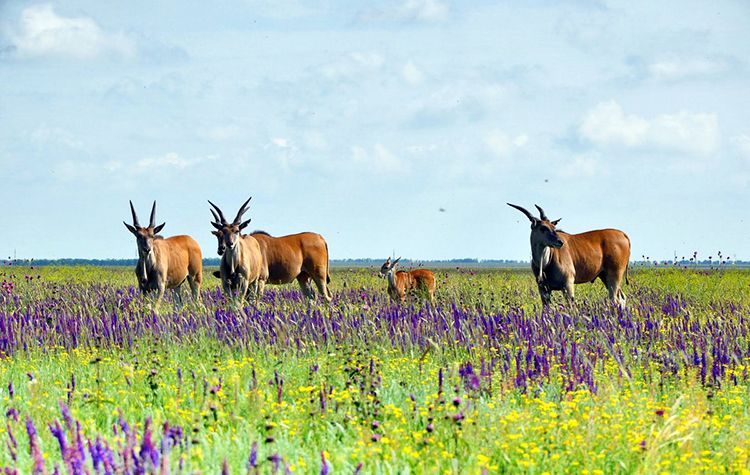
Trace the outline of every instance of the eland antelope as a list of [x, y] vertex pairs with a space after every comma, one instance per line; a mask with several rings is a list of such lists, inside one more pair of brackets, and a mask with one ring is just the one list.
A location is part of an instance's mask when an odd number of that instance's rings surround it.
[[[261, 284], [284, 285], [296, 280], [305, 296], [309, 299], [315, 299], [315, 292], [312, 287], [313, 283], [326, 301], [332, 301], [332, 294], [328, 286], [330, 282], [329, 271], [329, 259], [327, 243], [323, 237], [317, 233], [307, 232], [276, 237], [272, 236], [264, 231], [255, 231], [250, 235], [258, 241], [263, 255], [264, 268], [262, 274]], [[223, 242], [217, 231], [212, 231], [219, 241], [217, 252], [221, 256], [225, 250]], [[220, 272], [214, 272], [214, 276], [220, 278]]]
[[224, 292], [228, 295], [237, 295], [243, 302], [252, 284], [255, 301], [259, 298], [262, 287], [262, 280], [263, 258], [258, 242], [252, 236], [240, 234], [242, 230], [248, 225], [251, 220], [242, 221], [242, 215], [247, 211], [250, 198], [242, 205], [233, 221], [229, 223], [220, 209], [209, 200], [209, 204], [217, 211], [212, 211], [215, 221], [210, 222], [218, 232], [214, 234], [220, 239], [219, 247], [222, 251], [219, 274]]
[[404, 303], [408, 294], [420, 292], [426, 293], [429, 298], [430, 302], [434, 303], [434, 295], [436, 284], [434, 275], [430, 270], [424, 269], [419, 269], [408, 271], [395, 271], [395, 268], [401, 258], [400, 257], [391, 262], [390, 256], [381, 267], [379, 276], [387, 278], [388, 286], [388, 293], [392, 301], [398, 301]]
[[191, 236], [181, 235], [165, 238], [157, 234], [164, 228], [165, 223], [155, 226], [156, 200], [153, 204], [148, 227], [142, 227], [139, 223], [135, 209], [131, 200], [130, 207], [133, 221], [133, 225], [123, 222], [126, 227], [136, 238], [139, 257], [135, 270], [140, 290], [145, 293], [157, 292], [156, 305], [160, 302], [166, 289], [174, 289], [179, 299], [181, 299], [180, 286], [186, 279], [190, 286], [194, 300], [200, 300], [200, 288], [202, 280], [202, 253], [198, 244]]
[[574, 284], [593, 282], [598, 278], [602, 280], [609, 293], [609, 298], [614, 303], [624, 307], [626, 299], [621, 287], [623, 277], [627, 280], [627, 273], [630, 254], [630, 240], [624, 232], [614, 229], [604, 229], [575, 234], [569, 234], [555, 228], [560, 219], [550, 221], [541, 207], [535, 205], [540, 214], [539, 219], [525, 209], [517, 205], [506, 203], [510, 206], [524, 213], [531, 223], [531, 232], [532, 270], [536, 279], [543, 305], [550, 305], [552, 290], [561, 290], [572, 303], [574, 296]]

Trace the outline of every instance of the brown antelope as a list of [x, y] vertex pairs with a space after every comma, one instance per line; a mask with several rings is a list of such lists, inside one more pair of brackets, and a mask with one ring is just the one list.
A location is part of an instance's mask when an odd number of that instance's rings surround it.
[[614, 229], [604, 229], [575, 234], [569, 234], [555, 228], [560, 219], [550, 221], [541, 207], [535, 205], [541, 215], [539, 219], [522, 207], [508, 203], [508, 205], [524, 213], [531, 222], [531, 232], [532, 270], [536, 279], [543, 305], [550, 305], [552, 290], [562, 290], [571, 303], [574, 298], [574, 284], [593, 282], [598, 278], [602, 280], [609, 293], [609, 297], [613, 303], [624, 306], [626, 299], [621, 287], [623, 276], [627, 283], [627, 272], [630, 254], [630, 240], [624, 232]]
[[133, 225], [123, 222], [127, 228], [136, 238], [139, 257], [135, 270], [140, 290], [145, 293], [157, 292], [156, 305], [160, 302], [166, 289], [174, 289], [179, 300], [181, 300], [180, 286], [186, 279], [189, 283], [194, 301], [200, 299], [199, 293], [202, 280], [202, 254], [199, 245], [191, 236], [181, 235], [165, 238], [157, 234], [163, 229], [165, 223], [155, 226], [156, 201], [153, 204], [148, 227], [141, 227], [131, 200], [130, 204]]
[[400, 257], [391, 262], [390, 256], [381, 267], [379, 277], [386, 277], [388, 284], [388, 293], [392, 301], [397, 301], [404, 303], [408, 294], [420, 292], [426, 293], [429, 297], [430, 302], [434, 303], [434, 295], [436, 284], [434, 275], [430, 270], [424, 269], [419, 269], [408, 271], [395, 271], [395, 268], [401, 258]]
[[218, 215], [212, 211], [216, 220], [211, 222], [221, 236], [220, 246], [223, 250], [219, 273], [224, 292], [228, 295], [237, 295], [241, 302], [245, 299], [251, 286], [253, 287], [253, 297], [257, 302], [262, 288], [261, 276], [263, 267], [263, 259], [258, 242], [251, 236], [241, 235], [241, 231], [248, 225], [251, 220], [241, 221], [243, 214], [248, 210], [247, 206], [251, 198], [249, 198], [240, 208], [232, 223], [228, 223], [222, 211], [209, 200], [209, 204], [215, 209]]
[[[277, 237], [272, 236], [263, 231], [256, 231], [251, 234], [259, 243], [263, 256], [264, 268], [262, 272], [261, 287], [266, 283], [274, 285], [281, 285], [289, 283], [296, 279], [304, 295], [309, 299], [315, 299], [315, 294], [311, 284], [314, 282], [319, 292], [327, 302], [332, 300], [332, 294], [326, 285], [330, 282], [328, 248], [325, 239], [319, 234], [307, 232]], [[223, 255], [225, 248], [217, 230], [212, 232], [219, 240], [217, 254]], [[214, 272], [215, 277], [220, 277], [220, 273]]]

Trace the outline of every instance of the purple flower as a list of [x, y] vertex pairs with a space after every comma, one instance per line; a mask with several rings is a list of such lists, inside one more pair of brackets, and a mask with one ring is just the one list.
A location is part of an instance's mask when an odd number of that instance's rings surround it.
[[8, 438], [7, 445], [12, 459], [15, 463], [17, 460], [17, 442], [13, 434], [12, 429], [9, 423], [6, 423], [6, 427]]
[[76, 421], [76, 453], [78, 462], [82, 465], [85, 461], [86, 456], [85, 455], [85, 448], [83, 442], [83, 438], [82, 436], [80, 422]]
[[253, 442], [251, 450], [248, 461], [248, 466], [252, 468], [256, 468], [257, 466], [257, 457], [258, 453], [257, 446], [257, 442]]
[[160, 454], [152, 442], [151, 422], [151, 418], [147, 417], [145, 423], [144, 431], [139, 454], [141, 462], [150, 462], [152, 467], [157, 467]]
[[68, 430], [72, 431], [75, 426], [73, 417], [68, 406], [64, 402], [60, 401], [59, 405], [63, 419]]
[[321, 468], [320, 475], [328, 475], [329, 471], [329, 466], [325, 456], [325, 452], [321, 451]]
[[283, 459], [282, 458], [278, 453], [275, 453], [267, 457], [267, 460], [272, 463], [274, 473], [279, 470], [278, 469], [280, 464]]
[[18, 422], [19, 416], [19, 412], [16, 408], [12, 407], [6, 411], [6, 417], [12, 419], [14, 422]]
[[95, 472], [99, 472], [99, 467], [103, 464], [104, 456], [101, 445], [98, 440], [93, 444], [89, 438], [87, 442], [89, 452], [91, 456], [92, 462], [93, 467]]
[[60, 448], [60, 452], [64, 458], [67, 451], [67, 439], [64, 431], [62, 427], [58, 421], [55, 421], [54, 424], [49, 424], [48, 426], [52, 434], [58, 442]]
[[43, 474], [47, 473], [41, 450], [39, 444], [37, 431], [31, 418], [27, 416], [26, 421], [26, 428], [29, 440], [29, 449], [33, 462], [33, 469], [32, 471], [34, 475]]

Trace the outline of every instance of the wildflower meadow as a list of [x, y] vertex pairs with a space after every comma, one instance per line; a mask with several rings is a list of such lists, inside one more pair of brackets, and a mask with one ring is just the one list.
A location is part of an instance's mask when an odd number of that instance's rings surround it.
[[375, 269], [332, 269], [333, 303], [307, 302], [296, 286], [267, 287], [260, 303], [240, 305], [223, 295], [207, 268], [201, 302], [176, 303], [170, 292], [157, 309], [139, 294], [131, 268], [5, 266], [0, 268], [0, 394], [3, 422], [0, 426], [0, 465], [6, 473], [243, 473], [383, 474], [432, 473], [459, 474], [504, 473], [748, 473], [750, 466], [750, 272], [729, 267], [714, 270], [631, 268], [625, 309], [611, 306], [601, 283], [578, 286], [575, 306], [556, 296], [551, 307], [543, 309], [530, 270], [438, 269], [436, 304], [413, 300], [402, 306], [391, 302]]

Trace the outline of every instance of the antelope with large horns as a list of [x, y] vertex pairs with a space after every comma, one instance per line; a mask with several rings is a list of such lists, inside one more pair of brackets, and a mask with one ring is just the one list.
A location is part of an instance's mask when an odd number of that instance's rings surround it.
[[200, 299], [200, 288], [202, 280], [202, 253], [198, 244], [191, 236], [181, 235], [165, 238], [157, 234], [164, 228], [165, 224], [155, 225], [156, 200], [153, 204], [148, 227], [141, 227], [135, 210], [131, 200], [130, 207], [133, 221], [133, 225], [123, 222], [126, 227], [136, 238], [139, 257], [135, 270], [140, 290], [145, 293], [157, 292], [156, 305], [160, 302], [166, 289], [175, 289], [177, 296], [181, 300], [180, 285], [187, 280], [191, 289], [194, 301]]
[[[263, 257], [263, 267], [261, 274], [259, 293], [262, 293], [264, 284], [280, 285], [287, 284], [296, 279], [305, 297], [311, 300], [315, 298], [314, 283], [320, 293], [326, 301], [332, 301], [332, 294], [327, 286], [330, 282], [329, 271], [329, 257], [327, 244], [324, 238], [317, 233], [307, 232], [275, 237], [263, 231], [256, 231], [251, 234], [259, 243]], [[217, 253], [221, 256], [225, 251], [225, 245], [220, 231], [216, 230], [211, 232], [217, 237], [218, 243]], [[217, 278], [221, 278], [221, 271], [213, 273]], [[216, 221], [221, 220], [212, 209]]]
[[242, 221], [242, 216], [248, 209], [249, 198], [240, 208], [234, 220], [230, 224], [226, 219], [221, 209], [209, 200], [209, 204], [216, 210], [211, 210], [216, 220], [211, 222], [217, 232], [215, 236], [220, 237], [219, 248], [222, 254], [219, 274], [224, 292], [228, 295], [237, 295], [243, 302], [252, 286], [254, 301], [258, 299], [263, 285], [262, 280], [263, 258], [258, 242], [252, 236], [240, 234], [242, 230], [248, 225], [251, 220]]
[[574, 298], [574, 284], [593, 282], [598, 278], [602, 280], [609, 293], [609, 298], [614, 303], [624, 307], [626, 299], [621, 287], [623, 276], [627, 280], [627, 273], [630, 255], [630, 239], [624, 232], [614, 229], [604, 229], [575, 234], [569, 234], [555, 228], [560, 219], [550, 221], [541, 207], [535, 205], [540, 214], [539, 219], [522, 207], [514, 204], [506, 203], [510, 206], [522, 212], [531, 221], [531, 232], [532, 270], [536, 279], [543, 305], [549, 305], [552, 291], [561, 289], [571, 303]]
[[430, 270], [424, 269], [419, 269], [408, 271], [395, 271], [395, 268], [401, 258], [400, 257], [391, 262], [390, 256], [381, 267], [379, 275], [386, 278], [388, 283], [388, 293], [392, 301], [399, 301], [402, 303], [406, 302], [407, 295], [420, 293], [425, 294], [429, 297], [430, 302], [434, 303], [434, 294], [436, 286], [436, 281], [434, 275]]

